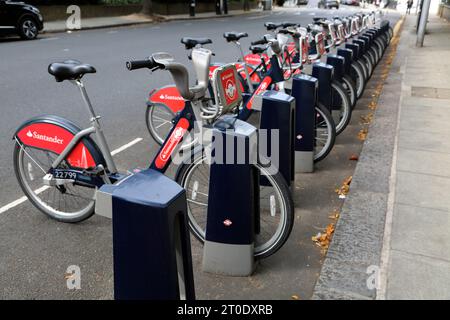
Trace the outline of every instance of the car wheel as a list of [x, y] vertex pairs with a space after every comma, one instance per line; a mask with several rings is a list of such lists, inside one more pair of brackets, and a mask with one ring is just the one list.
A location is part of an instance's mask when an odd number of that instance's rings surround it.
[[31, 40], [36, 38], [38, 34], [38, 28], [37, 24], [33, 18], [27, 17], [21, 20], [19, 24], [19, 34], [21, 38], [27, 40]]

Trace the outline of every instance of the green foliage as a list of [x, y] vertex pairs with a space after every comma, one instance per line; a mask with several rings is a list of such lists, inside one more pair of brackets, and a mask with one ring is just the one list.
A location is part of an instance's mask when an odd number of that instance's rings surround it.
[[119, 5], [136, 4], [141, 4], [142, 2], [142, 0], [102, 0], [100, 1], [104, 4], [111, 5]]

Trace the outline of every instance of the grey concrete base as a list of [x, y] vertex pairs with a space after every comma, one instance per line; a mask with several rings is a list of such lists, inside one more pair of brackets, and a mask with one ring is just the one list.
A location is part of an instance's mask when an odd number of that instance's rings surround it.
[[95, 212], [96, 214], [107, 218], [112, 219], [112, 189], [110, 193], [109, 191], [108, 193], [108, 186], [110, 190], [112, 186], [106, 185], [99, 189], [98, 189], [96, 193]]
[[204, 272], [233, 276], [250, 276], [253, 272], [255, 267], [254, 256], [254, 244], [244, 245], [227, 244], [208, 241], [205, 241], [203, 251], [203, 261], [202, 268]]
[[296, 151], [295, 154], [295, 172], [298, 173], [310, 173], [314, 172], [314, 152], [312, 151]]

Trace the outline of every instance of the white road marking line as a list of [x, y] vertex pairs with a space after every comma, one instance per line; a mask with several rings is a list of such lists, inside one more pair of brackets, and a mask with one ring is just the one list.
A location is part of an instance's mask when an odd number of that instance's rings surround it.
[[113, 156], [121, 152], [137, 143], [143, 140], [143, 138], [137, 138], [132, 141], [112, 151], [111, 154]]
[[248, 17], [245, 19], [249, 20], [260, 19], [266, 17], [270, 16], [269, 15], [268, 13], [267, 15], [263, 15]]
[[0, 208], [0, 214], [1, 214], [6, 211], [24, 202], [28, 199], [26, 196], [22, 196], [22, 197]]
[[[16, 206], [21, 204], [28, 200], [27, 196], [23, 196], [18, 199], [0, 208], [0, 214], [1, 214]], [[130, 142], [112, 151], [111, 154], [113, 156], [123, 151], [139, 142], [143, 140], [143, 138], [136, 138]], [[50, 187], [45, 185], [35, 190], [34, 191], [35, 194], [39, 194], [50, 188]]]
[[107, 32], [109, 34], [114, 34], [119, 32], [116, 30], [112, 30]]
[[57, 37], [50, 37], [48, 38], [43, 38], [39, 40], [41, 41], [50, 41], [60, 39]]

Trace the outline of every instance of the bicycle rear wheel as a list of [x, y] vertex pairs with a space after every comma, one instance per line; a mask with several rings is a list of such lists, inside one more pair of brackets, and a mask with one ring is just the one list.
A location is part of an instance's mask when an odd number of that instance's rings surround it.
[[[288, 238], [293, 226], [294, 216], [294, 207], [291, 193], [285, 181], [279, 172], [274, 174], [258, 162], [254, 166], [261, 176], [266, 178], [269, 183], [267, 186], [261, 185], [259, 190], [260, 198], [260, 232], [256, 234], [254, 254], [256, 258], [260, 259], [265, 258], [273, 254], [281, 248]], [[182, 165], [178, 172], [175, 179], [186, 191], [188, 207], [188, 214], [189, 226], [194, 236], [202, 243], [205, 241], [205, 235], [207, 214], [210, 168], [206, 160], [206, 156], [202, 151], [195, 153], [192, 163]]]

